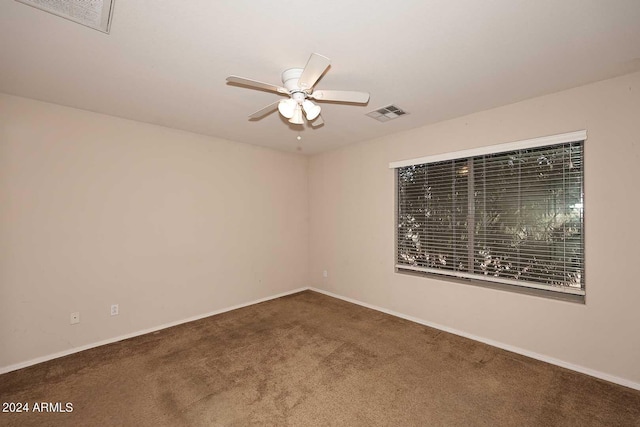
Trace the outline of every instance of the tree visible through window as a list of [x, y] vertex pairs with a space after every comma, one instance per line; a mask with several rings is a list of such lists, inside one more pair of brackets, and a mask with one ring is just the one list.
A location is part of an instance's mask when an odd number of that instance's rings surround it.
[[397, 268], [458, 276], [579, 294], [584, 294], [583, 140], [547, 146], [413, 165], [397, 168]]

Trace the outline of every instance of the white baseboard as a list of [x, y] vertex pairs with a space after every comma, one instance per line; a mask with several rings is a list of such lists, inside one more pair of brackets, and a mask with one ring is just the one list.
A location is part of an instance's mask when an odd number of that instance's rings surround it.
[[489, 339], [445, 326], [434, 323], [387, 309], [379, 307], [317, 288], [311, 287], [307, 289], [320, 293], [352, 303], [410, 321], [480, 342], [515, 353], [530, 357], [545, 362], [588, 375], [597, 378], [634, 389], [640, 390], [640, 383], [629, 380], [595, 370], [527, 350]]
[[78, 347], [74, 347], [70, 349], [11, 365], [0, 367], [0, 375], [9, 372], [27, 367], [54, 359], [69, 355], [100, 346], [113, 343], [138, 336], [154, 332], [171, 327], [190, 322], [256, 304], [296, 293], [309, 289], [308, 287], [304, 287], [241, 304], [217, 310], [211, 312], [164, 324], [154, 327], [115, 337]]

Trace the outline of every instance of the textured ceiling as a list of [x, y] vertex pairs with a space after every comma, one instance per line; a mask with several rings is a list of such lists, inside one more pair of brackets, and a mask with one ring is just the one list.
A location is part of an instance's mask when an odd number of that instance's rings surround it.
[[[107, 35], [11, 0], [0, 1], [0, 91], [45, 101], [282, 150], [314, 153], [525, 99], [640, 70], [640, 0], [502, 0], [306, 1], [116, 0], [111, 33]], [[368, 106], [322, 103], [325, 125], [318, 128], [291, 125], [275, 113], [253, 122], [246, 116], [280, 98], [275, 94], [226, 84], [225, 77], [234, 74], [280, 85], [280, 74], [286, 68], [303, 67], [312, 51], [332, 59], [332, 66], [316, 86], [320, 89], [369, 91], [372, 95]], [[383, 124], [366, 116], [366, 112], [393, 103], [411, 114]]]

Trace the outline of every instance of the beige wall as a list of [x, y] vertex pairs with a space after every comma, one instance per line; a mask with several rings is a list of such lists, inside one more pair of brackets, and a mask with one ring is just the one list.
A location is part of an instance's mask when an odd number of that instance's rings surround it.
[[[635, 266], [640, 258], [640, 232], [636, 224], [640, 201], [635, 195], [640, 181], [640, 72], [615, 79], [444, 122], [318, 155], [311, 159], [184, 132], [0, 94], [0, 369], [27, 361], [204, 314], [308, 285], [473, 335], [640, 385], [639, 288]], [[393, 174], [387, 164], [392, 161], [578, 130], [587, 129], [586, 158], [587, 305], [581, 305], [394, 273]], [[81, 311], [81, 324], [69, 326], [69, 313]], [[111, 318], [108, 307], [118, 302], [122, 314]]]
[[[540, 355], [640, 385], [640, 283], [638, 269], [640, 258], [640, 229], [638, 225], [640, 173], [640, 73], [622, 77], [467, 116], [314, 156], [309, 164], [310, 218], [310, 284], [321, 289], [479, 337]], [[567, 132], [581, 129], [589, 131], [585, 151], [586, 276], [587, 304], [582, 305], [443, 281], [394, 273], [394, 175], [387, 165], [393, 161]], [[386, 126], [373, 121], [370, 126]], [[321, 277], [326, 268], [329, 277]]]
[[[0, 370], [11, 365], [248, 302], [306, 286], [308, 238], [307, 158], [16, 97], [0, 95]], [[81, 312], [81, 323], [71, 327], [68, 316], [75, 311]], [[120, 316], [110, 317], [110, 304], [120, 305]]]

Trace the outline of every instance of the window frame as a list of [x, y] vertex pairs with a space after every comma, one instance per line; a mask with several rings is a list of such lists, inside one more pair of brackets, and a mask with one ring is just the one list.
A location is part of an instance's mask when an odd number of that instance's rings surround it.
[[[490, 277], [484, 277], [478, 274], [451, 270], [442, 270], [416, 266], [405, 265], [398, 262], [399, 229], [398, 224], [400, 211], [399, 206], [400, 201], [398, 175], [396, 169], [416, 165], [473, 158], [477, 156], [492, 155], [513, 151], [536, 148], [582, 141], [583, 151], [586, 147], [587, 135], [586, 130], [572, 132], [482, 147], [466, 150], [445, 153], [398, 161], [389, 163], [389, 168], [394, 170], [394, 265], [396, 273], [415, 275], [503, 290], [576, 302], [584, 303], [586, 297], [585, 264], [585, 220], [583, 209], [582, 230], [582, 241], [583, 261], [582, 284], [581, 288], [557, 287], [529, 282]], [[581, 182], [584, 196], [585, 177], [583, 168]], [[582, 156], [584, 168], [584, 150]]]

